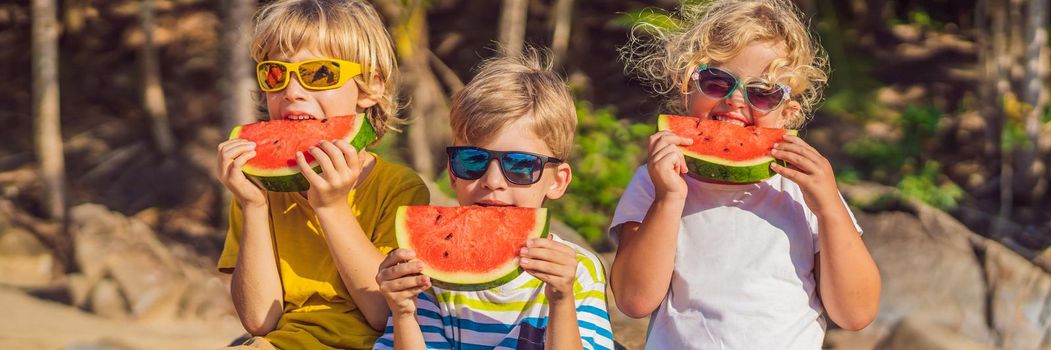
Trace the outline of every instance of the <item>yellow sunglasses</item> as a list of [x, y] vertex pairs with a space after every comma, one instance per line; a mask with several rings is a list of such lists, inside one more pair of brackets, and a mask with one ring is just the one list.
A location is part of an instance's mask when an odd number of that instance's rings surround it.
[[336, 59], [327, 58], [307, 60], [294, 63], [270, 60], [259, 62], [256, 67], [257, 79], [261, 90], [265, 92], [272, 92], [279, 91], [287, 87], [290, 79], [290, 72], [295, 72], [301, 86], [311, 90], [325, 90], [339, 88], [352, 78], [361, 74], [361, 65], [353, 62]]

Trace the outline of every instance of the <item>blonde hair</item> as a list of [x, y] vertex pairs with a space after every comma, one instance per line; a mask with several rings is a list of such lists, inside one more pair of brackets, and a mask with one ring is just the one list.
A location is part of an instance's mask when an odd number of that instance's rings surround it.
[[[396, 116], [398, 107], [397, 76], [397, 62], [391, 39], [379, 16], [371, 5], [359, 0], [287, 0], [273, 2], [259, 11], [256, 18], [256, 25], [251, 47], [252, 58], [258, 62], [277, 56], [292, 56], [300, 50], [313, 49], [319, 54], [362, 64], [362, 74], [352, 79], [362, 92], [377, 98], [378, 103], [365, 112], [380, 138], [389, 130], [398, 130], [395, 125], [405, 123]], [[378, 77], [385, 87], [382, 92], [374, 91], [371, 82]]]
[[[621, 48], [621, 57], [627, 64], [627, 71], [636, 73], [658, 93], [667, 94], [687, 88], [693, 71], [698, 65], [725, 62], [734, 58], [747, 46], [757, 43], [769, 43], [782, 49], [784, 57], [774, 60], [768, 70], [770, 80], [780, 82], [790, 87], [792, 100], [799, 102], [802, 110], [783, 122], [788, 129], [801, 127], [821, 99], [821, 93], [828, 80], [827, 56], [802, 21], [802, 13], [788, 0], [756, 0], [740, 1], [722, 0], [694, 6], [685, 6], [678, 11], [681, 26], [668, 31], [662, 31], [651, 25], [641, 24], [634, 27], [628, 44]], [[677, 97], [668, 101], [670, 106], [682, 112], [685, 108]], [[641, 37], [648, 34], [654, 36], [649, 41]]]
[[453, 97], [450, 115], [450, 124], [456, 140], [475, 145], [485, 144], [508, 125], [526, 116], [532, 120], [532, 131], [547, 144], [555, 157], [566, 160], [569, 155], [577, 122], [575, 105], [563, 79], [552, 71], [550, 59], [539, 51], [530, 48], [521, 57], [507, 57], [494, 59], [484, 62], [477, 75], [459, 92]]

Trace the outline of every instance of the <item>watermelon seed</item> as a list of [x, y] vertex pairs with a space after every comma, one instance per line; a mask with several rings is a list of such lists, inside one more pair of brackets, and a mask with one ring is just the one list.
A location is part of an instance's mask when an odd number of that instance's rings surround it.
[[444, 251], [442, 255], [444, 257], [442, 258], [447, 258], [449, 256], [449, 252], [448, 251]]
[[729, 148], [727, 147], [728, 148], [724, 148], [723, 151], [725, 152], [729, 152]]
[[445, 236], [444, 240], [450, 240], [452, 237], [452, 233], [448, 233], [450, 234], [447, 234], [447, 236]]
[[327, 123], [328, 118], [327, 120], [327, 118], [323, 119], [322, 118], [321, 123]]
[[275, 140], [271, 143], [274, 145], [277, 145], [279, 142], [279, 140]]
[[442, 216], [441, 214], [438, 214], [435, 219], [435, 224], [436, 224], [441, 220]]

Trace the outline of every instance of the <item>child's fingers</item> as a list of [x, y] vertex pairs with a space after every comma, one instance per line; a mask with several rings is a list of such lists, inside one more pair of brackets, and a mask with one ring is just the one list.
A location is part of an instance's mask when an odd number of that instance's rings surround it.
[[219, 169], [224, 169], [238, 156], [244, 153], [255, 149], [255, 143], [244, 140], [237, 139], [232, 141], [239, 141], [237, 142], [225, 143], [219, 147], [219, 152], [218, 163]]
[[234, 174], [238, 171], [240, 171], [247, 162], [256, 156], [256, 150], [250, 150], [244, 153], [243, 153], [233, 160], [231, 168], [229, 174]]
[[418, 275], [423, 269], [422, 262], [418, 261], [411, 261], [394, 265], [381, 270], [377, 277], [378, 280], [387, 281], [395, 280], [412, 275]]
[[316, 147], [311, 147], [308, 151], [313, 155], [318, 164], [322, 168], [322, 173], [331, 174], [335, 174], [335, 169], [333, 165], [332, 160], [320, 147], [314, 146]]
[[529, 258], [520, 258], [520, 264], [523, 269], [529, 271], [534, 271], [548, 274], [556, 276], [562, 276], [567, 277], [575, 274], [575, 269], [571, 272], [569, 267], [564, 265], [548, 261], [540, 260]]
[[347, 142], [337, 140], [333, 142], [339, 149], [349, 169], [354, 170], [358, 167], [360, 167], [360, 154]]
[[656, 161], [665, 158], [669, 155], [674, 155], [672, 156], [678, 155], [682, 153], [678, 146], [672, 145], [669, 144], [660, 149], [656, 151], [652, 157]]
[[811, 160], [792, 150], [775, 149], [771, 151], [771, 155], [776, 158], [786, 161], [802, 172], [807, 173], [813, 173], [816, 169], [816, 164]]
[[319, 175], [310, 167], [305, 158], [302, 152], [296, 152], [296, 160], [301, 172], [311, 186], [319, 186], [325, 183], [324, 179]]
[[399, 248], [391, 251], [387, 256], [381, 263], [379, 267], [382, 271], [382, 269], [396, 265], [400, 263], [407, 262], [416, 257], [415, 253], [413, 250], [405, 248]]
[[523, 247], [520, 251], [520, 256], [527, 258], [555, 263], [561, 265], [576, 264], [575, 254], [563, 251], [550, 247]]
[[415, 276], [409, 276], [391, 280], [387, 280], [380, 284], [380, 288], [383, 292], [390, 293], [396, 293], [414, 289], [429, 283], [429, 277], [421, 275], [417, 275]]
[[799, 145], [810, 150], [811, 151], [820, 154], [814, 147], [810, 145], [804, 140], [797, 136], [787, 134], [783, 136], [783, 140], [787, 141], [789, 143]]
[[330, 159], [333, 167], [335, 171], [332, 175], [346, 173], [349, 169], [347, 165], [347, 161], [342, 150], [332, 142], [325, 140], [320, 143], [318, 147], [322, 149]]
[[798, 183], [802, 183], [804, 179], [805, 174], [798, 170], [783, 166], [775, 162], [771, 164], [771, 169], [775, 172], [794, 182]]
[[535, 238], [533, 239], [527, 240], [526, 245], [529, 249], [536, 248], [542, 248], [551, 249], [562, 253], [567, 255], [571, 257], [575, 257], [576, 253], [572, 248], [567, 245], [549, 238]]

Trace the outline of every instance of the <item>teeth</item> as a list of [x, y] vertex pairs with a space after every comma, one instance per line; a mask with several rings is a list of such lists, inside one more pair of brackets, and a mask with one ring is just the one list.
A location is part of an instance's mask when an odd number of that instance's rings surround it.
[[304, 120], [315, 119], [311, 116], [309, 115], [290, 115], [285, 117], [287, 118], [285, 119], [294, 120]]

